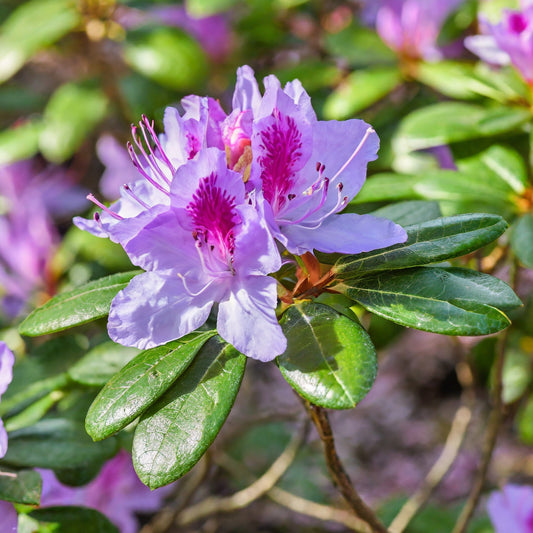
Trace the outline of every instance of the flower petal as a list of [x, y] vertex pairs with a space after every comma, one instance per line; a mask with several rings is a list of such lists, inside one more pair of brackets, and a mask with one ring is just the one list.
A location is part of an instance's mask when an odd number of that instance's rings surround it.
[[149, 272], [134, 277], [127, 287], [118, 293], [111, 305], [108, 323], [108, 331], [111, 339], [120, 344], [145, 349], [160, 345], [179, 338], [193, 331], [202, 325], [207, 319], [214, 300], [218, 298], [221, 287], [214, 284], [208, 287], [201, 293], [195, 296], [188, 293], [182, 281], [176, 277], [165, 277]]
[[0, 341], [0, 396], [6, 391], [7, 387], [12, 380], [12, 370], [14, 363], [14, 355], [4, 342]]
[[0, 501], [0, 530], [4, 533], [17, 533], [18, 527], [18, 517], [17, 513], [15, 509], [11, 503], [6, 501]]
[[272, 360], [285, 351], [287, 342], [275, 314], [275, 309], [277, 301], [276, 288], [276, 281], [272, 278], [265, 276], [250, 276], [237, 281], [232, 288], [228, 298], [220, 302], [217, 324], [218, 334], [238, 350], [247, 356], [265, 362]]
[[356, 254], [390, 246], [405, 241], [407, 237], [405, 229], [389, 220], [368, 215], [347, 214], [329, 216], [318, 228], [306, 228], [302, 226], [295, 225], [283, 227], [282, 231], [288, 240], [287, 249], [292, 253], [300, 255], [314, 249], [326, 253]]
[[255, 78], [254, 72], [251, 67], [245, 65], [237, 69], [237, 79], [234, 93], [232, 103], [234, 110], [244, 111], [248, 109], [252, 109], [254, 110], [260, 105], [261, 97], [257, 82]]
[[0, 458], [4, 457], [7, 451], [8, 447], [8, 438], [7, 433], [4, 427], [2, 420], [0, 418]]

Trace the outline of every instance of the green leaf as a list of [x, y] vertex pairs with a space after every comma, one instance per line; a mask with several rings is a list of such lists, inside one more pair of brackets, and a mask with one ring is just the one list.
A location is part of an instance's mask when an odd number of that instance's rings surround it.
[[420, 267], [406, 270], [389, 272], [352, 280], [340, 284], [334, 288], [359, 303], [369, 311], [399, 324], [421, 330], [450, 335], [484, 335], [497, 332], [511, 324], [503, 311], [512, 309], [520, 305], [520, 301], [509, 286], [497, 278], [471, 270], [459, 268]]
[[533, 214], [529, 213], [526, 213], [517, 220], [513, 226], [511, 234], [511, 246], [514, 253], [519, 260], [528, 268], [533, 268]]
[[386, 218], [404, 227], [429, 221], [440, 217], [441, 213], [438, 202], [432, 201], [406, 201], [387, 205], [372, 212], [372, 215], [377, 217]]
[[50, 523], [50, 528], [46, 531], [53, 531], [59, 533], [119, 533], [118, 528], [109, 521], [110, 520], [98, 511], [89, 508], [72, 506], [57, 506], [55, 507], [46, 507], [34, 510], [30, 514], [31, 517], [40, 522]]
[[326, 48], [332, 56], [341, 58], [353, 67], [362, 67], [371, 65], [388, 64], [392, 64], [397, 62], [396, 54], [388, 47], [384, 43], [376, 33], [376, 32], [368, 28], [353, 24], [339, 32], [326, 34], [325, 44]]
[[496, 239], [505, 231], [508, 226], [505, 220], [497, 215], [476, 214], [443, 217], [406, 228], [408, 235], [407, 242], [361, 254], [341, 257], [332, 269], [338, 278], [345, 279], [364, 275], [369, 271], [377, 271], [401, 269], [438, 262], [467, 254], [482, 247]]
[[84, 385], [93, 386], [102, 386], [121, 369], [134, 357], [139, 353], [139, 349], [120, 345], [110, 341], [100, 344], [91, 350], [73, 366], [68, 371], [69, 376], [72, 380]]
[[238, 0], [187, 0], [186, 4], [188, 12], [193, 16], [198, 18], [205, 17], [224, 11], [228, 10], [237, 4]]
[[510, 348], [506, 353], [503, 370], [502, 384], [503, 386], [502, 395], [502, 399], [505, 404], [511, 403], [522, 397], [526, 391], [531, 381], [532, 373], [532, 364], [530, 354], [518, 349]]
[[82, 424], [73, 420], [58, 418], [48, 418], [40, 421], [33, 426], [17, 430], [9, 434], [9, 447], [4, 460], [7, 464], [25, 467], [35, 467], [56, 469], [86, 467], [90, 466], [96, 462], [111, 458], [117, 452], [117, 443], [113, 438], [99, 443], [94, 443], [86, 433]]
[[473, 156], [456, 161], [460, 171], [470, 175], [479, 177], [483, 176], [483, 180], [491, 185], [496, 189], [504, 191], [512, 191], [519, 195], [523, 193], [528, 185], [528, 179], [527, 170], [522, 156], [515, 150], [503, 145], [492, 145], [487, 149]]
[[443, 102], [419, 109], [407, 116], [401, 123], [393, 143], [395, 152], [399, 154], [455, 142], [492, 136], [518, 130], [532, 118], [529, 109], [509, 107], [482, 107], [478, 105], [455, 102]]
[[43, 118], [43, 126], [39, 138], [39, 147], [43, 155], [50, 161], [57, 163], [61, 163], [71, 157], [81, 145], [87, 136], [92, 130], [105, 116], [108, 102], [107, 98], [101, 89], [97, 87], [91, 87], [76, 83], [67, 83], [58, 88], [51, 97], [44, 111]]
[[16, 363], [13, 372], [13, 381], [3, 395], [0, 404], [0, 417], [14, 409], [26, 406], [30, 402], [52, 391], [65, 387], [69, 382], [66, 370], [79, 359], [86, 350], [88, 346], [86, 338], [79, 335], [51, 339], [34, 349], [30, 355]]
[[83, 324], [107, 316], [112, 300], [120, 290], [126, 287], [129, 281], [141, 271], [132, 271], [112, 275], [94, 281], [68, 292], [57, 295], [40, 307], [34, 310], [19, 326], [19, 331], [22, 335], [31, 336], [38, 336], [59, 331]]
[[388, 94], [403, 81], [400, 70], [395, 66], [392, 67], [375, 67], [370, 69], [354, 71], [332, 92], [325, 102], [323, 111], [325, 118], [330, 119], [343, 120], [351, 117], [356, 113], [376, 102]]
[[32, 0], [23, 4], [10, 14], [0, 28], [0, 83], [8, 79], [19, 70], [32, 55], [40, 49], [51, 44], [76, 27], [80, 20], [80, 14], [74, 0]]
[[485, 207], [490, 210], [503, 213], [516, 211], [515, 193], [499, 180], [486, 181], [480, 179], [480, 175], [448, 170], [436, 170], [425, 172], [419, 175], [409, 175], [388, 173], [376, 174], [371, 179], [367, 180], [364, 187], [352, 201], [351, 205], [369, 202], [407, 200], [415, 199], [439, 201], [442, 209], [442, 203], [473, 202], [480, 208]]
[[215, 439], [231, 409], [240, 386], [247, 358], [219, 338], [215, 337], [209, 340], [187, 370], [180, 378], [142, 417], [136, 429], [133, 444], [133, 459], [135, 468], [141, 480], [152, 489], [165, 485], [181, 477], [193, 467]]
[[186, 369], [207, 340], [214, 335], [215, 331], [193, 333], [179, 340], [141, 352], [110, 380], [100, 392], [88, 411], [86, 419], [86, 430], [94, 440], [104, 439], [123, 428], [135, 419], [159, 398]]
[[31, 158], [38, 152], [38, 139], [43, 126], [40, 121], [31, 120], [15, 127], [9, 128], [0, 132], [0, 165], [8, 164], [19, 160]]
[[517, 421], [518, 431], [521, 441], [525, 444], [530, 446], [533, 445], [533, 397], [531, 394], [527, 399], [526, 403], [522, 406], [518, 413], [517, 417]]
[[[41, 477], [38, 472], [31, 470], [20, 470], [18, 471], [2, 467], [0, 471], [0, 500], [29, 505], [39, 505], [40, 501], [42, 482]], [[12, 475], [2, 475], [2, 473], [7, 473]]]
[[124, 56], [127, 63], [135, 70], [165, 87], [182, 91], [195, 89], [205, 78], [207, 71], [207, 63], [205, 54], [198, 43], [184, 32], [175, 28], [164, 28], [160, 27], [147, 32], [143, 31], [130, 36], [131, 40], [124, 45]]
[[287, 351], [276, 359], [283, 376], [300, 395], [314, 404], [327, 408], [344, 409], [355, 407], [369, 391], [377, 375], [377, 362], [375, 349], [366, 331], [357, 323], [327, 306], [310, 302], [291, 306], [284, 314], [281, 323], [288, 342]]

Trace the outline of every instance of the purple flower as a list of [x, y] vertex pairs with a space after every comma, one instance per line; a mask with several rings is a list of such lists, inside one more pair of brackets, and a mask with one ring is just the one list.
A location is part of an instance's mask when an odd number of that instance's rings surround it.
[[7, 533], [17, 533], [18, 527], [18, 518], [17, 513], [12, 504], [8, 502], [0, 500], [0, 531]]
[[98, 157], [105, 166], [105, 170], [100, 179], [99, 187], [103, 195], [110, 200], [116, 200], [120, 195], [120, 190], [123, 185], [141, 179], [141, 176], [133, 164], [130, 156], [126, 148], [117, 141], [112, 135], [104, 134], [98, 140], [96, 147]]
[[52, 219], [52, 214], [61, 216], [79, 209], [86, 201], [80, 189], [76, 188], [67, 174], [60, 167], [48, 167], [43, 170], [35, 160], [27, 160], [0, 167], [0, 291], [2, 311], [10, 318], [17, 317], [37, 289], [43, 288], [49, 291], [53, 288], [50, 275], [49, 264], [59, 238]]
[[486, 62], [497, 65], [513, 64], [529, 84], [533, 84], [533, 6], [528, 2], [523, 2], [521, 11], [504, 10], [502, 14], [502, 20], [495, 25], [484, 19], [480, 20], [484, 35], [471, 36], [465, 39], [465, 46]]
[[379, 140], [374, 130], [362, 120], [332, 121], [318, 121], [310, 103], [310, 98], [297, 79], [282, 88], [276, 77], [270, 76], [265, 79], [265, 94], [254, 116], [252, 143], [253, 163], [250, 181], [262, 195], [258, 194], [258, 202], [274, 236], [292, 253], [300, 255], [315, 249], [323, 252], [356, 253], [373, 250], [405, 241], [406, 233], [401, 227], [387, 220], [368, 215], [338, 214], [358, 192], [364, 183], [368, 161], [376, 160]]
[[363, 15], [367, 21], [374, 17], [377, 31], [383, 41], [392, 49], [402, 56], [417, 59], [421, 58], [432, 61], [440, 59], [442, 54], [437, 45], [437, 40], [442, 25], [447, 17], [463, 0], [384, 0], [376, 1], [366, 2], [367, 8]]
[[282, 262], [265, 223], [245, 193], [245, 187], [240, 174], [227, 168], [225, 153], [215, 148], [207, 148], [198, 153], [196, 158], [179, 168], [171, 185], [169, 195], [170, 208], [154, 214], [148, 211], [132, 223], [137, 224], [144, 216], [143, 227], [132, 237], [128, 236], [122, 243], [132, 262], [148, 271], [136, 277], [113, 300], [109, 316], [108, 329], [111, 338], [118, 343], [143, 349], [159, 345], [183, 336], [201, 326], [207, 319], [214, 303], [218, 302], [217, 330], [222, 337], [245, 355], [264, 361], [271, 360], [286, 349], [286, 341], [275, 315], [277, 301], [276, 280], [266, 275], [278, 270]]
[[97, 477], [84, 487], [69, 487], [59, 482], [51, 470], [39, 470], [43, 480], [41, 500], [41, 507], [70, 505], [88, 507], [99, 511], [110, 519], [118, 528], [121, 533], [135, 533], [140, 529], [135, 513], [152, 513], [158, 510], [172, 486], [166, 487], [152, 491], [141, 482], [134, 471], [130, 455], [122, 450], [104, 465]]
[[[5, 343], [0, 340], [0, 397], [6, 391], [8, 386], [12, 379], [12, 370], [14, 362], [14, 356]], [[7, 451], [8, 443], [7, 433], [0, 418], [0, 458], [4, 457]]]
[[528, 486], [522, 486], [507, 484], [501, 491], [492, 493], [488, 499], [487, 506], [488, 514], [495, 529], [495, 533], [533, 533], [533, 488]]

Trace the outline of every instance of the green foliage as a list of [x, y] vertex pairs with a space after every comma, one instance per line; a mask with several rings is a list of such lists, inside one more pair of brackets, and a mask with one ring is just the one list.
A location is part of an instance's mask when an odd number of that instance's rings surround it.
[[244, 371], [246, 358], [232, 347], [218, 338], [212, 338], [206, 344], [184, 374], [180, 378], [142, 417], [136, 429], [133, 444], [133, 458], [135, 468], [141, 480], [152, 489], [165, 485], [181, 477], [194, 466], [214, 440], [230, 411], [240, 386]]
[[467, 254], [484, 246], [499, 237], [507, 228], [507, 224], [501, 217], [494, 215], [474, 214], [442, 218], [407, 227], [408, 238], [406, 242], [387, 248], [352, 256], [345, 256], [338, 260], [333, 269], [337, 277], [343, 280], [359, 277], [366, 274], [370, 271], [392, 270], [420, 266]]
[[159, 28], [146, 32], [144, 31], [132, 36], [124, 49], [124, 55], [125, 59], [131, 67], [145, 76], [168, 88], [183, 91], [190, 90], [196, 87], [205, 77], [207, 69], [205, 54], [196, 41], [180, 30], [169, 28]]
[[60, 331], [75, 326], [87, 323], [107, 315], [112, 301], [116, 294], [127, 285], [132, 278], [140, 271], [132, 271], [113, 275], [91, 282], [70, 292], [59, 294], [37, 309], [30, 313], [20, 325], [19, 330], [21, 334], [29, 336], [37, 336]]
[[520, 301], [509, 286], [497, 278], [471, 270], [459, 268], [420, 267], [371, 275], [362, 278], [350, 279], [336, 286], [337, 290], [356, 301], [370, 311], [399, 324], [421, 330], [450, 335], [484, 335], [497, 332], [509, 326], [510, 321], [503, 312], [521, 305]]
[[528, 268], [533, 268], [533, 214], [527, 212], [516, 221], [513, 227], [511, 235], [511, 246], [514, 253], [519, 260]]
[[[42, 483], [41, 477], [38, 472], [31, 470], [18, 470], [6, 469], [2, 467], [0, 472], [0, 500], [10, 501], [11, 502], [30, 505], [38, 505], [40, 502]], [[9, 475], [1, 475], [3, 473], [7, 473]]]
[[287, 351], [276, 359], [283, 376], [302, 397], [319, 406], [336, 409], [345, 409], [354, 407], [369, 392], [377, 373], [377, 361], [374, 347], [366, 331], [356, 322], [326, 306], [310, 302], [291, 306], [284, 315], [281, 324], [288, 341]]
[[106, 517], [96, 510], [83, 507], [69, 506], [48, 507], [34, 510], [30, 513], [30, 517], [41, 523], [45, 522], [47, 529], [44, 531], [67, 533], [78, 533], [82, 531], [85, 533], [119, 533], [118, 528], [109, 521]]
[[215, 332], [210, 331], [192, 334], [177, 341], [141, 352], [108, 382], [106, 386], [102, 389], [89, 410], [86, 420], [86, 430], [96, 440], [104, 439], [123, 428], [140, 415], [162, 395], [187, 368], [204, 344]]

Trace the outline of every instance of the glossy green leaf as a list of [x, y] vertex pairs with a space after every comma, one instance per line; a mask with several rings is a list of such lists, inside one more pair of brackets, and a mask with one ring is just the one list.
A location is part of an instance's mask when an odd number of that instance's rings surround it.
[[43, 126], [40, 121], [29, 121], [15, 127], [9, 128], [0, 132], [0, 165], [8, 164], [20, 160], [30, 158], [38, 152], [38, 141], [41, 130]]
[[325, 39], [325, 46], [332, 56], [341, 58], [353, 67], [365, 67], [371, 65], [373, 66], [381, 64], [393, 64], [397, 62], [397, 56], [380, 38], [374, 30], [356, 24], [352, 24], [339, 32], [326, 34]]
[[438, 203], [434, 201], [429, 201], [416, 200], [412, 201], [399, 202], [385, 206], [370, 213], [375, 216], [391, 220], [404, 227], [429, 221], [441, 217], [442, 214]]
[[138, 349], [117, 344], [113, 342], [106, 342], [97, 346], [91, 350], [81, 359], [67, 371], [72, 380], [84, 385], [93, 386], [102, 386], [121, 369], [134, 357], [139, 353]]
[[334, 90], [326, 100], [323, 111], [325, 118], [330, 119], [343, 120], [351, 117], [358, 112], [376, 102], [388, 94], [403, 81], [400, 70], [395, 66], [391, 67], [377, 67], [369, 69], [354, 71]]
[[[15, 470], [2, 467], [0, 470], [0, 500], [8, 501], [16, 503], [31, 505], [38, 505], [40, 502], [42, 483], [41, 477], [38, 472], [31, 470]], [[11, 475], [2, 475], [4, 472]]]
[[478, 105], [456, 102], [443, 102], [414, 111], [403, 120], [393, 142], [395, 151], [398, 154], [451, 143], [461, 141], [492, 136], [519, 130], [532, 118], [528, 109], [508, 107], [482, 107]]
[[91, 87], [75, 83], [67, 83], [57, 89], [51, 97], [44, 111], [43, 118], [43, 126], [39, 138], [39, 147], [43, 155], [50, 161], [57, 163], [63, 162], [72, 156], [81, 145], [87, 136], [92, 130], [105, 116], [108, 102], [107, 98], [101, 89], [97, 87]]
[[133, 444], [133, 458], [135, 468], [141, 480], [152, 489], [165, 485], [181, 477], [193, 467], [215, 439], [231, 409], [240, 386], [247, 358], [219, 338], [215, 337], [209, 340], [184, 374], [142, 417], [136, 429]]
[[58, 390], [53, 390], [32, 403], [20, 412], [4, 421], [4, 425], [7, 431], [10, 432], [33, 425], [43, 418], [62, 397], [63, 393]]
[[66, 386], [70, 382], [66, 372], [83, 354], [87, 350], [88, 344], [86, 337], [75, 335], [77, 336], [60, 337], [51, 339], [34, 349], [31, 354], [16, 363], [13, 370], [13, 379], [7, 390], [3, 395], [0, 404], [0, 417], [12, 410], [27, 406], [30, 402], [48, 393]]
[[8, 79], [19, 70], [30, 57], [40, 49], [54, 42], [76, 27], [81, 19], [75, 0], [33, 0], [23, 3], [9, 15], [0, 28], [0, 83]]
[[458, 268], [421, 267], [399, 271], [387, 272], [359, 279], [349, 280], [335, 288], [359, 303], [369, 311], [402, 325], [431, 332], [452, 335], [484, 335], [497, 332], [508, 326], [511, 322], [503, 312], [519, 306], [521, 302], [509, 286], [497, 278], [471, 270]]
[[514, 253], [519, 260], [528, 268], [533, 268], [533, 214], [529, 213], [526, 213], [517, 220], [513, 226], [511, 234], [511, 246]]
[[377, 174], [367, 181], [364, 187], [351, 203], [355, 205], [368, 202], [385, 201], [410, 200], [416, 199], [437, 201], [446, 203], [473, 202], [480, 206], [486, 206], [498, 212], [507, 212], [516, 210], [515, 193], [500, 181], [488, 181], [479, 178], [484, 174], [473, 174], [448, 170], [433, 170], [417, 175], [411, 175], [387, 173]]
[[66, 293], [62, 293], [54, 297], [42, 306], [36, 309], [20, 324], [19, 331], [22, 335], [31, 336], [38, 336], [59, 331], [83, 324], [107, 316], [112, 300], [120, 290], [126, 287], [129, 282], [140, 271], [132, 271], [112, 275], [90, 282], [83, 286]]
[[15, 466], [48, 468], [55, 469], [85, 467], [112, 457], [117, 452], [117, 443], [115, 439], [109, 439], [105, 441], [96, 443], [86, 434], [83, 424], [73, 420], [58, 418], [48, 418], [40, 421], [33, 426], [17, 430], [9, 434], [9, 447], [4, 462]]
[[401, 269], [433, 263], [467, 254], [482, 247], [496, 239], [505, 231], [508, 226], [505, 220], [497, 215], [476, 214], [443, 217], [406, 228], [408, 235], [407, 241], [390, 247], [356, 255], [340, 257], [333, 269], [339, 279], [346, 279], [363, 275], [370, 271], [377, 271]]
[[377, 373], [377, 361], [375, 349], [366, 331], [357, 323], [327, 306], [310, 302], [291, 306], [282, 317], [281, 324], [288, 341], [287, 350], [276, 360], [283, 376], [300, 395], [314, 404], [327, 408], [340, 409], [353, 408], [369, 392]]
[[517, 194], [522, 194], [528, 185], [528, 178], [526, 166], [522, 157], [517, 151], [507, 146], [499, 145], [493, 145], [477, 154], [457, 161], [457, 165], [460, 171], [472, 176], [478, 176], [478, 183], [482, 178], [484, 182], [488, 183], [495, 189], [499, 189], [506, 192], [510, 190]]
[[100, 392], [89, 409], [86, 419], [86, 430], [94, 440], [101, 440], [122, 429], [141, 414], [161, 396], [186, 369], [207, 340], [214, 335], [215, 331], [206, 331], [193, 333], [179, 340], [141, 352], [110, 380]]
[[182, 91], [195, 89], [205, 78], [207, 71], [207, 64], [205, 54], [197, 42], [185, 33], [175, 28], [164, 28], [160, 27], [147, 32], [142, 32], [131, 37], [130, 41], [124, 45], [124, 56], [127, 63], [134, 69], [148, 78], [165, 87]]
[[108, 518], [96, 510], [84, 507], [68, 506], [46, 507], [34, 510], [30, 514], [31, 517], [39, 522], [44, 522], [48, 525], [46, 531], [52, 531], [60, 533], [119, 533], [118, 528], [110, 522]]

